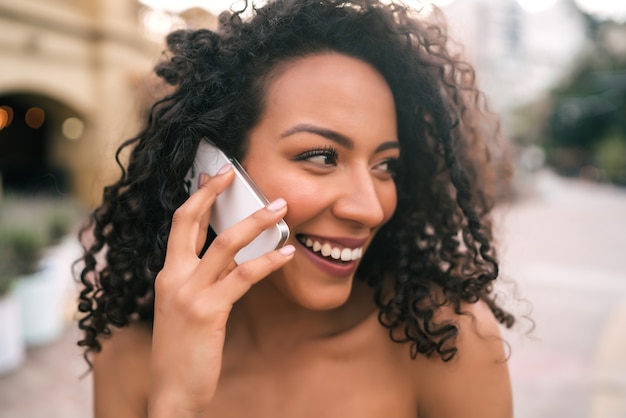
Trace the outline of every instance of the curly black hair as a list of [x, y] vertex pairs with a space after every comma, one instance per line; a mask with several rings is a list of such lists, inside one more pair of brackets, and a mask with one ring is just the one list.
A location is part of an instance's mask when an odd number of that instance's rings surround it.
[[[363, 60], [377, 69], [387, 81], [395, 99], [401, 155], [396, 179], [398, 202], [394, 216], [380, 229], [356, 273], [374, 289], [381, 323], [395, 342], [409, 343], [412, 358], [420, 353], [449, 360], [456, 354], [457, 327], [454, 322], [436, 321], [435, 312], [449, 303], [459, 315], [463, 304], [485, 300], [499, 321], [510, 328], [516, 320], [496, 303], [491, 287], [499, 272], [488, 215], [493, 205], [491, 186], [494, 163], [489, 152], [501, 137], [497, 121], [489, 112], [471, 66], [452, 50], [444, 25], [397, 4], [383, 4], [377, 0], [273, 0], [245, 20], [239, 12], [224, 12], [219, 17], [219, 29], [179, 30], [167, 36], [168, 54], [156, 67], [156, 74], [175, 88], [151, 107], [144, 129], [119, 147], [116, 158], [122, 172], [120, 179], [104, 189], [102, 204], [95, 209], [81, 234], [84, 247], [80, 277], [83, 286], [78, 307], [82, 315], [78, 325], [85, 335], [77, 344], [86, 347], [85, 356], [101, 348], [99, 339], [110, 334], [112, 327], [125, 327], [132, 321], [153, 321], [153, 282], [163, 265], [173, 212], [189, 197], [184, 181], [201, 138], [210, 138], [226, 153], [237, 158], [245, 157], [247, 136], [262, 115], [266, 87], [281, 65], [313, 53], [336, 52]], [[121, 152], [131, 149], [127, 164], [121, 164]]]

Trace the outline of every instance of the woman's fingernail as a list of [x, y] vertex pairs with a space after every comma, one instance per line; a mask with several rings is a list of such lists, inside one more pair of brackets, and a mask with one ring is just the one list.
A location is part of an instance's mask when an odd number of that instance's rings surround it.
[[199, 174], [198, 181], [198, 188], [202, 187], [209, 179], [209, 175], [203, 172]]
[[232, 167], [232, 164], [230, 163], [226, 163], [217, 171], [216, 175], [221, 175], [226, 173], [230, 171]]
[[285, 207], [287, 203], [284, 199], [280, 198], [279, 198], [271, 202], [268, 206], [267, 204], [267, 209], [271, 211], [277, 211]]
[[285, 256], [288, 256], [294, 253], [295, 251], [295, 247], [292, 245], [286, 245], [278, 250], [279, 253]]

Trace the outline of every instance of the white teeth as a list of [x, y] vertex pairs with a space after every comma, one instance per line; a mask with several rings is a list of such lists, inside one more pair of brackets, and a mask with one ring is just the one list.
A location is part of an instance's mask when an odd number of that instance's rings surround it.
[[340, 260], [345, 262], [359, 260], [362, 256], [362, 248], [360, 247], [355, 249], [334, 247], [329, 243], [325, 243], [323, 244], [316, 240], [307, 237], [307, 238], [301, 241], [306, 247], [311, 248], [313, 252], [320, 252], [325, 257], [330, 257], [336, 260]]
[[352, 250], [348, 248], [344, 248], [341, 252], [341, 260], [344, 261], [350, 261], [352, 258]]

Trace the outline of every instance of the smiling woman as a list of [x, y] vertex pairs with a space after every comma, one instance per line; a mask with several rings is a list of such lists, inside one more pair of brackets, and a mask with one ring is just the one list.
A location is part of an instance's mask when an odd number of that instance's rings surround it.
[[[396, 189], [389, 166], [400, 157], [393, 96], [385, 80], [374, 68], [360, 60], [335, 53], [315, 53], [286, 65], [266, 89], [266, 104], [259, 123], [250, 131], [248, 148], [243, 163], [250, 174], [270, 198], [284, 197], [290, 205], [285, 220], [296, 239], [297, 250], [292, 261], [257, 285], [276, 287], [298, 304], [314, 310], [336, 308], [347, 303], [352, 287], [352, 282], [360, 257], [352, 261], [352, 253], [358, 256], [367, 248], [379, 228], [389, 220], [396, 207]], [[267, 297], [263, 300], [270, 305], [278, 303]], [[334, 292], [323, 291], [330, 283]]]
[[[218, 30], [177, 31], [168, 36], [169, 55], [155, 70], [174, 90], [154, 105], [143, 130], [119, 149], [132, 148], [119, 180], [105, 189], [102, 202], [83, 231], [85, 246], [80, 312], [87, 358], [93, 362], [96, 417], [207, 417], [509, 417], [513, 412], [506, 357], [497, 325], [511, 326], [515, 320], [495, 302], [491, 288], [499, 273], [488, 216], [491, 207], [488, 144], [498, 143], [498, 131], [484, 108], [471, 66], [447, 51], [447, 36], [442, 29], [400, 5], [371, 0], [273, 0], [246, 19], [236, 13], [222, 14]], [[216, 196], [227, 193], [239, 162], [271, 203], [217, 235], [210, 229]], [[234, 260], [238, 251], [282, 218], [291, 230], [286, 245], [238, 265]], [[224, 164], [213, 176], [199, 175], [198, 190], [190, 195], [186, 179], [198, 149], [209, 141], [238, 163]]]

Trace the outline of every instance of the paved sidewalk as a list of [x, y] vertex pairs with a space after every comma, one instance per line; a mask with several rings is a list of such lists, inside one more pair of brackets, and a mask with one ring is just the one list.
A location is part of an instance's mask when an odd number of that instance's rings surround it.
[[[626, 418], [624, 407], [626, 371], [624, 367], [626, 332], [624, 309], [626, 292], [626, 189], [560, 178], [546, 171], [534, 177], [528, 186], [528, 196], [508, 207], [500, 207], [497, 234], [500, 238], [501, 272], [518, 286], [518, 296], [530, 301], [531, 306], [523, 305], [517, 313], [530, 313], [536, 327], [529, 336], [513, 331], [504, 334], [512, 349], [510, 364], [517, 418]], [[520, 324], [529, 324], [521, 319]]]
[[82, 377], [88, 369], [86, 364], [82, 357], [82, 351], [75, 345], [79, 335], [78, 331], [69, 326], [57, 341], [41, 347], [28, 349], [25, 361], [20, 368], [9, 374], [0, 376], [0, 418], [87, 418], [92, 416], [92, 399], [91, 376]]
[[592, 390], [591, 418], [626, 418], [626, 299], [624, 299], [613, 313], [607, 322], [603, 332], [603, 336], [598, 346]]

